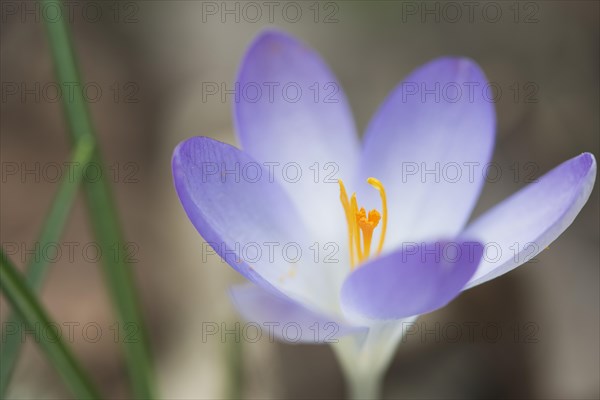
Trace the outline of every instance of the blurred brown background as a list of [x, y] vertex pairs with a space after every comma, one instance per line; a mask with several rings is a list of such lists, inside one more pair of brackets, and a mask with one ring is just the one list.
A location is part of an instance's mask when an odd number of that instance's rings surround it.
[[[244, 49], [259, 31], [269, 25], [293, 33], [318, 50], [336, 73], [347, 94], [361, 132], [386, 94], [413, 68], [439, 55], [464, 55], [475, 59], [503, 92], [496, 104], [498, 121], [495, 161], [508, 171], [514, 162], [539, 164], [538, 176], [557, 164], [586, 150], [599, 156], [599, 3], [595, 1], [474, 2], [468, 3], [379, 1], [275, 2], [272, 15], [262, 1], [255, 3], [262, 15], [245, 2], [157, 1], [126, 2], [92, 1], [73, 4], [73, 29], [84, 82], [102, 90], [90, 104], [127, 238], [136, 248], [133, 264], [151, 338], [160, 393], [167, 399], [229, 398], [231, 380], [241, 380], [243, 396], [255, 398], [333, 398], [343, 395], [343, 380], [329, 347], [273, 344], [264, 338], [258, 343], [224, 343], [216, 336], [202, 340], [203, 322], [234, 324], [238, 318], [227, 297], [227, 287], [241, 278], [213, 256], [206, 264], [200, 260], [201, 239], [188, 221], [173, 190], [170, 173], [170, 153], [180, 140], [197, 134], [234, 142], [229, 104], [214, 96], [203, 100], [202, 87], [205, 82], [225, 83], [230, 89]], [[386, 398], [479, 398], [483, 397], [538, 398], [598, 398], [600, 394], [600, 304], [598, 188], [570, 229], [533, 263], [466, 293], [445, 308], [420, 319], [422, 331], [410, 335], [400, 348], [386, 379]], [[52, 91], [53, 67], [36, 3], [3, 1], [0, 45], [2, 93], [1, 114], [1, 155], [3, 167], [0, 234], [3, 246], [23, 246], [11, 257], [23, 267], [57, 188], [46, 165], [68, 161], [69, 149], [62, 110]], [[78, 200], [61, 243], [79, 243], [72, 260], [65, 254], [52, 264], [42, 298], [57, 322], [75, 324], [74, 348], [106, 395], [123, 399], [129, 394], [119, 347], [115, 342], [115, 321], [103, 283], [100, 265], [81, 250], [92, 241], [82, 199]], [[30, 336], [9, 392], [9, 398], [64, 398], [70, 396]], [[524, 185], [508, 177], [485, 187], [476, 215]], [[4, 176], [6, 164], [40, 168], [38, 174]], [[81, 332], [91, 322], [103, 330], [95, 344]], [[3, 298], [0, 307], [3, 322], [9, 309]], [[463, 337], [454, 341], [457, 325]]]

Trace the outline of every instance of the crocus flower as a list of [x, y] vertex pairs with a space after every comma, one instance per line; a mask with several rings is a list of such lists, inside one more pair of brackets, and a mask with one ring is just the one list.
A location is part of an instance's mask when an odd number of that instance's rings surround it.
[[486, 178], [483, 169], [491, 160], [495, 133], [495, 113], [484, 74], [471, 59], [453, 57], [439, 58], [420, 67], [394, 89], [372, 119], [361, 142], [355, 128], [349, 105], [334, 75], [315, 52], [287, 34], [267, 30], [254, 41], [243, 60], [236, 83], [233, 113], [240, 149], [206, 137], [193, 137], [176, 146], [172, 162], [175, 187], [186, 213], [200, 234], [227, 263], [252, 282], [232, 289], [233, 302], [246, 319], [267, 326], [280, 339], [295, 342], [333, 342], [355, 397], [372, 396], [408, 322], [443, 306], [465, 290], [509, 272], [543, 250], [569, 226], [588, 199], [595, 180], [596, 164], [593, 156], [587, 152], [566, 161], [467, 224]]

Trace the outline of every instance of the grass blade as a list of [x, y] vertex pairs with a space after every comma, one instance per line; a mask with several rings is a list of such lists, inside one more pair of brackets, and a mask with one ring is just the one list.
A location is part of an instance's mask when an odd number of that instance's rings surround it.
[[[73, 176], [66, 175], [63, 179], [41, 231], [37, 243], [41, 248], [45, 248], [48, 244], [58, 242], [65, 224], [79, 185], [85, 165], [90, 161], [94, 146], [92, 138], [85, 137], [80, 139], [72, 155], [71, 162], [75, 168], [75, 172]], [[17, 327], [11, 335], [7, 335], [2, 347], [0, 358], [0, 397], [4, 398], [21, 348], [21, 321], [18, 315], [11, 314], [7, 319], [6, 326]], [[25, 278], [30, 289], [34, 292], [38, 292], [42, 285], [45, 276], [47, 260], [43, 257], [33, 257], [26, 267]]]
[[[151, 362], [148, 343], [135, 292], [131, 270], [123, 254], [119, 252], [119, 256], [114, 258], [106, 257], [104, 271], [108, 288], [121, 326], [136, 326], [138, 334], [135, 340], [124, 342], [125, 358], [132, 385], [134, 397], [146, 399], [153, 398]], [[79, 90], [74, 90], [74, 96], [67, 100], [63, 97], [67, 120], [72, 141], [76, 143], [79, 138], [87, 136], [96, 138], [87, 105], [81, 90], [81, 82], [72, 45], [69, 27], [64, 17], [67, 13], [62, 12], [62, 17], [45, 20], [56, 73], [60, 85], [76, 83]], [[92, 228], [100, 248], [107, 251], [115, 246], [122, 249], [124, 245], [116, 211], [107, 181], [103, 177], [95, 182], [83, 182]], [[58, 0], [44, 0], [44, 5], [62, 8], [62, 2]], [[92, 162], [102, 165], [100, 154], [96, 146]]]
[[[32, 330], [38, 327], [50, 327], [52, 323], [46, 312], [38, 302], [32, 291], [2, 250], [0, 250], [0, 288], [13, 308], [28, 326]], [[68, 348], [64, 343], [55, 330], [48, 328], [46, 332], [46, 340], [39, 341], [41, 347], [60, 373], [68, 386], [79, 399], [95, 399], [100, 398], [96, 391]]]

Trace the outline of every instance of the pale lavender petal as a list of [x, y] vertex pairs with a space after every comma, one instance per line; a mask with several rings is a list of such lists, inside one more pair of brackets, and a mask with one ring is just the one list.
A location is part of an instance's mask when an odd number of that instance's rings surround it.
[[271, 339], [276, 338], [280, 340], [292, 343], [335, 343], [338, 338], [350, 334], [360, 334], [366, 332], [366, 328], [353, 326], [341, 321], [339, 317], [329, 317], [318, 312], [313, 311], [298, 303], [288, 298], [274, 295], [257, 286], [249, 284], [232, 287], [231, 294], [236, 307], [244, 319], [258, 325], [247, 329], [260, 328], [262, 335]]
[[362, 318], [383, 320], [400, 319], [426, 313], [442, 307], [459, 294], [474, 273], [481, 258], [483, 247], [479, 242], [460, 242], [404, 243], [399, 250], [377, 258], [363, 266], [359, 266], [347, 279], [342, 287], [341, 296], [342, 307], [345, 313], [350, 318], [358, 320]]
[[516, 193], [481, 216], [468, 226], [463, 234], [481, 241], [486, 247], [483, 259], [477, 271], [467, 286], [469, 288], [499, 276], [530, 260], [556, 239], [574, 220], [590, 196], [596, 178], [596, 161], [591, 153], [584, 153], [563, 163], [546, 174], [538, 180]]
[[[371, 175], [380, 180], [387, 189], [390, 204], [389, 217], [389, 236], [386, 240], [389, 249], [405, 240], [434, 239], [438, 237], [453, 237], [462, 230], [477, 200], [484, 182], [483, 167], [491, 158], [495, 133], [495, 114], [492, 95], [484, 74], [474, 61], [464, 58], [448, 58], [435, 59], [414, 71], [390, 94], [371, 121], [366, 133], [360, 171], [362, 188], [368, 187], [362, 182]], [[370, 197], [369, 204], [376, 206], [378, 202], [377, 194], [366, 190], [365, 197]]]
[[[271, 182], [267, 171], [247, 154], [227, 144], [205, 137], [193, 137], [179, 144], [173, 153], [172, 166], [175, 186], [182, 204], [189, 218], [198, 231], [218, 255], [248, 279], [267, 288], [280, 287], [280, 277], [288, 271], [288, 263], [281, 260], [279, 251], [270, 256], [267, 243], [303, 243], [308, 241], [306, 232], [297, 213], [286, 194], [276, 182]], [[208, 250], [204, 247], [199, 253], [208, 254]]]
[[[348, 103], [336, 78], [316, 52], [291, 36], [275, 31], [264, 31], [251, 45], [242, 63], [236, 83], [242, 94], [234, 102], [234, 115], [237, 134], [242, 148], [259, 161], [268, 163], [276, 178], [291, 195], [300, 213], [315, 235], [323, 235], [345, 229], [339, 199], [337, 178], [350, 179], [357, 163], [359, 148], [358, 138]], [[339, 213], [332, 213], [331, 209], [339, 209]]]

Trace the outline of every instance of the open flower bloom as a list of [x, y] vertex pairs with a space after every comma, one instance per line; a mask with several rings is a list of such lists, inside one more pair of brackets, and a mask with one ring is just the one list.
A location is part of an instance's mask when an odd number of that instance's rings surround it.
[[242, 63], [233, 100], [235, 124], [241, 149], [204, 137], [192, 137], [175, 148], [172, 164], [175, 186], [186, 213], [200, 234], [223, 259], [252, 283], [231, 289], [235, 304], [245, 319], [270, 326], [276, 336], [288, 341], [321, 342], [347, 337], [340, 341], [345, 368], [380, 371], [387, 363], [405, 322], [444, 306], [463, 291], [510, 271], [542, 251], [570, 225], [587, 200], [595, 181], [596, 165], [593, 155], [585, 153], [566, 161], [468, 224], [485, 180], [494, 145], [495, 113], [484, 74], [474, 62], [465, 58], [438, 58], [417, 69], [389, 95], [369, 124], [361, 144], [346, 98], [333, 74], [315, 52], [286, 34], [268, 31], [259, 36], [250, 47]]

